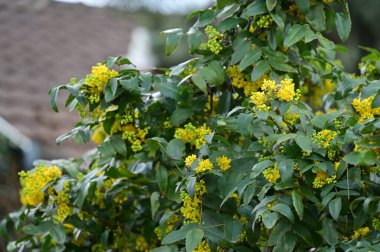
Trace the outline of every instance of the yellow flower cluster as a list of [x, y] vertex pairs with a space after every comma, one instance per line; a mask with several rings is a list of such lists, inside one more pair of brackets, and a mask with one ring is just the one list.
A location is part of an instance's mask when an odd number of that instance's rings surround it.
[[211, 252], [211, 250], [207, 242], [208, 241], [203, 240], [202, 241], [195, 250], [192, 251], [195, 252]]
[[137, 235], [136, 241], [136, 245], [135, 247], [136, 251], [140, 251], [147, 252], [149, 251], [149, 246], [144, 236], [140, 235], [138, 237]]
[[325, 148], [328, 148], [330, 145], [331, 141], [335, 139], [337, 135], [337, 132], [331, 130], [325, 129], [313, 135], [314, 139], [314, 143], [315, 142], [319, 144]]
[[218, 157], [217, 156], [216, 161], [221, 170], [225, 171], [231, 168], [231, 159], [230, 159], [227, 157], [223, 155], [224, 156]]
[[352, 234], [351, 239], [358, 239], [364, 237], [369, 233], [370, 229], [368, 227], [365, 227], [361, 228], [357, 230], [355, 230], [353, 236]]
[[372, 103], [375, 97], [375, 95], [373, 95], [365, 99], [361, 100], [361, 93], [357, 98], [352, 101], [352, 105], [356, 111], [356, 112], [360, 114], [359, 122], [363, 123], [366, 119], [370, 119], [377, 115], [380, 115], [380, 107], [376, 108], [372, 108]]
[[296, 95], [295, 88], [295, 84], [294, 84], [292, 79], [286, 79], [282, 80], [277, 91], [277, 96], [279, 100], [289, 102], [293, 100]]
[[268, 28], [273, 22], [273, 21], [272, 17], [268, 14], [266, 15], [262, 15], [259, 20], [256, 21], [256, 25], [260, 28]]
[[142, 150], [142, 143], [145, 142], [146, 135], [148, 134], [149, 128], [140, 129], [131, 124], [127, 124], [127, 125], [121, 127], [121, 131], [123, 132], [122, 137], [122, 139], [124, 139], [128, 141], [128, 142], [132, 144], [131, 148], [133, 152], [137, 152], [141, 150]]
[[89, 87], [89, 92], [91, 93], [92, 97], [89, 98], [92, 103], [99, 102], [99, 95], [103, 90], [103, 86], [107, 84], [109, 80], [113, 78], [118, 76], [118, 72], [114, 70], [110, 70], [106, 65], [99, 63], [97, 65], [92, 67], [92, 69], [91, 74], [87, 74], [85, 81], [85, 85]]
[[202, 44], [202, 47], [206, 49], [209, 49], [212, 53], [216, 54], [216, 55], [220, 53], [220, 52], [223, 48], [221, 44], [222, 41], [224, 36], [223, 35], [223, 34], [217, 31], [213, 26], [209, 25], [207, 25], [205, 29], [205, 33], [208, 35], [208, 39], [207, 43]]
[[374, 230], [379, 231], [380, 231], [380, 219], [376, 218], [375, 217], [372, 221], [372, 225], [374, 229]]
[[272, 168], [268, 168], [266, 169], [262, 172], [266, 180], [267, 180], [272, 183], [276, 183], [276, 182], [280, 177], [280, 172], [277, 166], [277, 164], [274, 164], [276, 165]]
[[322, 188], [324, 185], [334, 183], [336, 182], [336, 175], [334, 175], [331, 177], [329, 177], [327, 173], [324, 171], [320, 169], [318, 169], [317, 174], [313, 182], [313, 187], [316, 188]]
[[32, 170], [27, 172], [23, 171], [19, 173], [20, 177], [20, 181], [22, 188], [20, 192], [20, 198], [23, 205], [28, 206], [35, 206], [43, 202], [44, 198], [44, 193], [42, 190], [48, 183], [57, 179], [63, 175], [61, 171], [57, 166], [53, 166], [49, 167], [43, 165], [39, 166]]
[[249, 81], [251, 80], [246, 80], [246, 79], [243, 73], [238, 71], [238, 65], [233, 65], [227, 68], [227, 73], [230, 78], [231, 78], [233, 86], [239, 88], [243, 88], [245, 96], [248, 97], [253, 92], [257, 91], [262, 85], [264, 81], [264, 80], [268, 78], [269, 77], [265, 74], [257, 80], [254, 82]]
[[260, 18], [251, 23], [250, 27], [249, 28], [249, 32], [253, 33], [255, 32], [257, 28], [261, 28], [265, 29], [269, 28], [269, 26], [273, 24], [273, 18], [268, 14], [266, 15], [264, 15], [260, 16]]
[[191, 198], [189, 194], [183, 191], [180, 195], [183, 203], [183, 205], [180, 210], [182, 214], [186, 220], [186, 222], [194, 222], [199, 223], [201, 219], [201, 206], [202, 202], [201, 200], [202, 196], [206, 193], [206, 189], [204, 180], [200, 180], [195, 186], [195, 194], [193, 199]]
[[204, 159], [200, 161], [196, 169], [195, 168], [196, 173], [204, 172], [205, 171], [209, 171], [213, 169], [213, 165], [211, 161], [208, 159]]
[[61, 192], [59, 192], [56, 198], [56, 201], [58, 205], [57, 210], [57, 214], [56, 218], [59, 222], [63, 222], [66, 218], [66, 217], [70, 216], [73, 212], [73, 208], [70, 206], [69, 191], [70, 188], [68, 183], [65, 183], [65, 184]]
[[211, 129], [205, 125], [205, 124], [199, 127], [198, 128], [192, 125], [192, 123], [188, 123], [184, 128], [177, 128], [174, 135], [175, 138], [180, 139], [185, 143], [189, 143], [197, 149], [198, 149], [207, 142], [204, 137], [204, 136], [212, 133]]
[[264, 79], [262, 82], [261, 89], [262, 91], [253, 92], [250, 97], [253, 103], [258, 110], [268, 111], [270, 108], [268, 104], [271, 101], [275, 98], [278, 98], [279, 100], [289, 102], [293, 100], [297, 100], [299, 96], [299, 90], [295, 91], [295, 85], [291, 79], [283, 79], [277, 87], [275, 81], [268, 79]]
[[288, 124], [293, 125], [299, 120], [300, 116], [298, 113], [290, 114], [289, 111], [284, 115], [284, 121]]
[[188, 168], [190, 168], [196, 159], [197, 158], [196, 155], [192, 154], [192, 155], [187, 156], [185, 160], [185, 166]]
[[105, 131], [102, 124], [101, 124], [97, 127], [96, 127], [92, 134], [91, 139], [94, 143], [100, 145], [104, 140], [107, 136], [108, 135]]

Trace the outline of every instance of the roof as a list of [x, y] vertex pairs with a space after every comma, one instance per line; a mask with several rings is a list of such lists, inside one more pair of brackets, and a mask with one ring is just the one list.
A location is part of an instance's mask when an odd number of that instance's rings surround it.
[[80, 155], [90, 147], [69, 142], [63, 143], [58, 147], [55, 143], [56, 138], [72, 129], [78, 118], [75, 112], [71, 113], [63, 109], [64, 96], [60, 95], [61, 112], [57, 114], [51, 110], [48, 92], [52, 87], [62, 84], [68, 83], [71, 77], [82, 77], [90, 71], [92, 65], [104, 60], [108, 55], [125, 55], [129, 39], [129, 35], [134, 25], [133, 21], [126, 17], [124, 13], [113, 10], [88, 7], [83, 5], [41, 1], [37, 4], [24, 4], [20, 1], [14, 0], [0, 0], [0, 115], [31, 139], [38, 142], [42, 150], [42, 158], [61, 158]]

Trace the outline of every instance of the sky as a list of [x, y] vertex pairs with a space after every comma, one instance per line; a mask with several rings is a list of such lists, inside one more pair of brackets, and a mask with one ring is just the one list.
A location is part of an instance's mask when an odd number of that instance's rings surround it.
[[[155, 12], [161, 12], [165, 14], [182, 13], [184, 14], [190, 11], [201, 9], [211, 4], [214, 0], [123, 0], [126, 2], [130, 3], [129, 9], [134, 10], [143, 7]], [[112, 4], [116, 2], [120, 3], [124, 1], [122, 0], [56, 0], [54, 1], [73, 3], [82, 3], [86, 5], [97, 7], [103, 7], [108, 4], [114, 5]]]

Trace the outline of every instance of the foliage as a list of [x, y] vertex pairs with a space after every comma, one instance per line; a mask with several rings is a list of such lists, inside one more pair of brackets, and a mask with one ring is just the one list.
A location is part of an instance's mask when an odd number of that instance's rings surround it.
[[[50, 90], [52, 106], [57, 111], [56, 99], [60, 89], [69, 91], [66, 107], [77, 110], [83, 118], [71, 132], [58, 138], [57, 143], [71, 137], [83, 142], [93, 141], [99, 144], [93, 152], [79, 159], [38, 162], [40, 171], [58, 166], [64, 173], [43, 183], [44, 198], [25, 206], [7, 217], [24, 236], [8, 245], [8, 249], [35, 248], [45, 251], [105, 251], [110, 249], [120, 251], [309, 251], [378, 251], [380, 247], [379, 155], [380, 141], [379, 98], [380, 86], [374, 75], [355, 76], [344, 72], [335, 58], [335, 44], [324, 36], [335, 29], [342, 40], [347, 39], [351, 26], [347, 3], [343, 1], [275, 0], [236, 1], [232, 0], [218, 0], [214, 7], [189, 14], [189, 19], [197, 18], [187, 33], [180, 29], [165, 31], [167, 38], [166, 54], [172, 54], [185, 35], [194, 58], [157, 74], [139, 71], [124, 57], [112, 57], [95, 67], [87, 77]], [[36, 176], [37, 169], [24, 176]]]

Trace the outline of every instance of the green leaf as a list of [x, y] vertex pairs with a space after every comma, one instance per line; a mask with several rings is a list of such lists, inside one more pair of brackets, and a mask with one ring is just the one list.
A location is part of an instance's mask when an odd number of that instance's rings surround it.
[[273, 228], [275, 224], [276, 224], [279, 218], [279, 214], [276, 212], [264, 212], [262, 215], [262, 221], [266, 228], [269, 229]]
[[219, 208], [221, 208], [224, 204], [231, 196], [238, 188], [239, 187], [234, 187], [224, 198], [222, 202], [223, 203], [221, 203]]
[[274, 69], [285, 72], [296, 72], [296, 70], [290, 65], [278, 60], [278, 59], [270, 57], [268, 57], [268, 61], [269, 63]]
[[266, 5], [269, 12], [273, 10], [275, 8], [277, 1], [278, 0], [266, 0]]
[[220, 23], [219, 28], [221, 32], [225, 32], [231, 29], [236, 27], [239, 24], [240, 20], [238, 18], [234, 17], [230, 17], [224, 20]]
[[163, 238], [162, 243], [164, 245], [171, 244], [184, 239], [189, 231], [198, 227], [198, 224], [194, 223], [190, 223], [181, 227], [181, 228], [182, 229], [173, 231], [167, 235]]
[[157, 85], [157, 89], [165, 96], [174, 99], [179, 99], [180, 95], [180, 89], [177, 85], [177, 84], [172, 81], [173, 80], [161, 78], [158, 82], [154, 83]]
[[322, 223], [322, 236], [324, 239], [330, 246], [334, 246], [338, 241], [338, 234], [334, 226], [332, 221], [329, 219], [324, 219]]
[[299, 8], [301, 12], [305, 14], [306, 13], [309, 11], [310, 5], [310, 1], [308, 0], [295, 0], [296, 4]]
[[297, 237], [291, 231], [287, 231], [282, 237], [280, 237], [279, 241], [275, 246], [273, 249], [273, 252], [284, 252], [284, 251], [288, 252], [292, 252], [294, 249], [297, 241]]
[[216, 2], [217, 6], [219, 9], [223, 9], [223, 8], [236, 2], [236, 0], [217, 0]]
[[340, 214], [342, 205], [342, 201], [340, 197], [339, 197], [335, 199], [331, 201], [330, 200], [329, 206], [329, 210], [331, 215], [335, 221], [338, 221], [338, 218]]
[[138, 91], [139, 89], [139, 79], [136, 77], [129, 79], [124, 79], [119, 81], [121, 86], [125, 88], [126, 90], [133, 91]]
[[312, 149], [313, 144], [310, 138], [306, 136], [297, 134], [297, 136], [295, 138], [296, 143], [299, 145], [302, 150], [308, 153], [309, 153], [313, 150]]
[[109, 81], [111, 90], [112, 91], [112, 95], [115, 96], [117, 89], [118, 83], [118, 79], [112, 78], [114, 79], [112, 79]]
[[183, 29], [181, 28], [175, 28], [177, 29], [172, 29], [164, 31], [162, 33], [167, 35], [166, 44], [166, 55], [168, 56], [172, 54], [175, 51], [179, 44], [183, 36]]
[[192, 76], [191, 78], [194, 83], [199, 89], [205, 93], [207, 93], [207, 85], [206, 81], [199, 72], [198, 74]]
[[363, 150], [365, 151], [353, 152], [352, 152], [348, 154], [343, 157], [343, 160], [348, 163], [351, 164], [358, 166], [370, 166], [375, 164], [376, 162], [377, 156], [376, 152], [371, 151], [367, 151]]
[[186, 251], [191, 252], [197, 248], [197, 247], [201, 242], [204, 236], [204, 233], [202, 229], [198, 228], [197, 228], [189, 231], [186, 235]]
[[246, 8], [243, 14], [243, 17], [247, 18], [265, 13], [267, 10], [266, 1], [264, 0], [256, 0]]
[[151, 207], [151, 212], [153, 221], [155, 219], [154, 217], [156, 213], [159, 208], [160, 205], [159, 200], [160, 195], [159, 192], [153, 192], [151, 195], [150, 199]]
[[305, 17], [307, 21], [313, 29], [320, 32], [324, 31], [326, 24], [326, 18], [322, 3], [321, 5], [320, 3], [319, 5], [317, 5], [313, 8], [309, 10]]
[[281, 181], [284, 182], [290, 181], [293, 175], [293, 170], [294, 164], [293, 160], [287, 159], [280, 161], [278, 165], [278, 168], [280, 172], [281, 176]]
[[192, 53], [197, 49], [200, 47], [203, 42], [203, 36], [201, 32], [197, 29], [193, 27], [192, 28], [191, 27], [187, 33], [188, 38], [187, 43], [188, 41], [189, 49], [190, 53]]
[[314, 117], [311, 121], [312, 125], [321, 129], [324, 129], [325, 128], [327, 123], [329, 120], [330, 116], [327, 114], [321, 114], [323, 115], [318, 115]]
[[303, 37], [304, 39], [305, 31], [305, 27], [298, 24], [293, 24], [295, 25], [291, 26], [284, 40], [284, 44], [283, 42], [284, 47], [289, 47], [301, 40]]
[[166, 167], [165, 167], [161, 165], [155, 169], [156, 173], [156, 177], [158, 186], [160, 190], [162, 193], [166, 193], [168, 185], [168, 173]]
[[66, 239], [66, 235], [65, 230], [62, 224], [55, 224], [51, 230], [49, 230], [49, 232], [52, 238], [59, 244], [64, 244]]
[[294, 222], [294, 217], [293, 212], [292, 212], [290, 207], [287, 205], [283, 203], [280, 203], [275, 205], [270, 209], [273, 211], [274, 211], [278, 212], [286, 217], [292, 222]]
[[335, 19], [335, 23], [338, 34], [342, 41], [345, 41], [349, 36], [351, 29], [351, 20], [348, 7], [348, 5], [346, 2], [345, 8], [343, 13], [336, 13]]
[[212, 84], [217, 84], [215, 85], [222, 84], [224, 81], [224, 70], [222, 64], [218, 61], [211, 61], [207, 66], [203, 67], [200, 71], [200, 73], [205, 80], [209, 83]]
[[231, 242], [237, 242], [243, 229], [243, 225], [240, 221], [234, 220], [229, 222], [228, 221], [225, 225], [224, 230], [225, 239]]
[[110, 139], [110, 143], [114, 150], [119, 153], [125, 156], [126, 154], [127, 156], [127, 148], [124, 140], [119, 137], [121, 136], [117, 135], [112, 135]]
[[177, 126], [183, 123], [189, 118], [193, 115], [194, 111], [188, 108], [183, 108], [177, 107], [173, 112], [170, 118], [172, 124]]
[[238, 67], [239, 71], [241, 72], [249, 66], [255, 63], [261, 56], [261, 51], [255, 48], [255, 49], [250, 50], [244, 57], [241, 61]]
[[280, 31], [283, 31], [285, 26], [284, 19], [285, 18], [280, 15], [280, 14], [275, 12], [271, 12], [270, 14], [272, 18], [277, 25], [280, 29]]
[[292, 193], [292, 197], [293, 205], [301, 221], [303, 218], [304, 209], [303, 200], [303, 196], [299, 193], [297, 191], [293, 190]]
[[234, 51], [231, 57], [230, 65], [231, 64], [232, 65], [236, 64], [243, 59], [244, 55], [245, 57], [251, 49], [252, 45], [251, 44], [247, 39], [244, 39], [239, 42], [235, 43], [233, 47]]
[[267, 61], [263, 60], [259, 60], [253, 69], [251, 75], [251, 81], [254, 82], [257, 80], [270, 69], [270, 67]]
[[183, 143], [181, 139], [172, 139], [168, 144], [166, 150], [166, 151], [169, 156], [170, 157], [175, 160], [181, 160], [185, 153], [184, 152], [186, 148], [185, 144]]
[[52, 109], [56, 112], [58, 112], [57, 99], [59, 90], [62, 89], [66, 89], [68, 88], [64, 85], [62, 85], [51, 89], [49, 92], [50, 97], [50, 101]]

